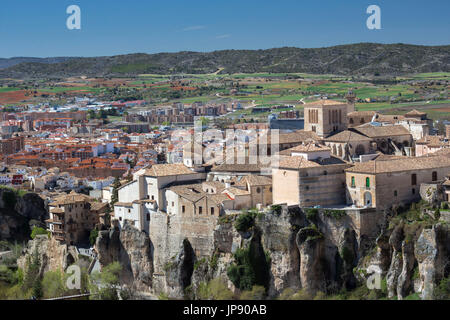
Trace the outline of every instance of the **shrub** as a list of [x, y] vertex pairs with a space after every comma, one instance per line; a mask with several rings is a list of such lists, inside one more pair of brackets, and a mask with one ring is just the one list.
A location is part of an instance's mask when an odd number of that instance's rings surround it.
[[120, 283], [119, 278], [122, 268], [119, 262], [114, 262], [104, 267], [101, 273], [95, 272], [91, 275], [90, 288], [90, 292], [94, 294], [90, 297], [93, 299], [106, 300], [117, 300], [119, 299], [116, 288]]
[[252, 290], [250, 291], [246, 291], [242, 292], [241, 297], [240, 295], [240, 300], [262, 300], [265, 298], [266, 292], [265, 288], [262, 286], [253, 286]]
[[332, 217], [336, 219], [340, 219], [347, 215], [346, 214], [345, 211], [341, 210], [324, 210], [324, 215], [327, 217]]
[[235, 227], [238, 232], [246, 232], [251, 228], [254, 226], [255, 215], [251, 212], [247, 212], [238, 216], [235, 223]]
[[234, 255], [235, 263], [230, 266], [227, 271], [228, 276], [235, 286], [241, 290], [252, 290], [254, 285], [259, 285], [267, 288], [268, 286], [270, 275], [270, 257], [267, 252], [261, 252], [251, 241], [249, 248], [236, 250]]
[[233, 298], [233, 294], [228, 288], [224, 280], [220, 278], [216, 278], [206, 283], [204, 282], [200, 283], [197, 289], [197, 297], [202, 300], [230, 300]]
[[209, 262], [209, 265], [212, 270], [216, 270], [216, 269], [218, 265], [218, 257], [219, 259], [218, 253], [217, 255], [216, 253], [212, 255]]
[[434, 298], [437, 300], [450, 300], [450, 278], [448, 277], [443, 279], [442, 279], [439, 284], [434, 290]]
[[96, 228], [92, 230], [91, 230], [89, 238], [91, 246], [93, 246], [94, 245], [99, 234], [99, 232], [97, 228]]
[[35, 239], [37, 235], [49, 235], [49, 232], [46, 230], [40, 227], [35, 227], [37, 226], [33, 227], [31, 235], [32, 240], [33, 239]]
[[291, 297], [290, 300], [312, 300], [313, 298], [306, 290], [302, 289], [303, 290], [300, 290]]
[[308, 220], [312, 220], [316, 217], [319, 212], [319, 210], [315, 208], [307, 208], [309, 209], [305, 209], [306, 216]]
[[273, 214], [280, 215], [281, 215], [282, 211], [282, 207], [279, 205], [274, 205], [271, 207], [271, 211]]
[[327, 298], [326, 294], [320, 291], [319, 291], [314, 298], [314, 300], [327, 300]]
[[206, 258], [201, 258], [203, 259], [197, 260], [194, 264], [194, 270], [197, 270], [201, 265], [206, 263]]
[[167, 294], [163, 292], [161, 292], [158, 296], [158, 300], [169, 300], [169, 298]]
[[291, 298], [295, 293], [295, 291], [291, 288], [287, 288], [283, 290], [283, 291], [278, 298], [278, 300], [290, 300]]
[[63, 296], [65, 293], [64, 277], [62, 273], [58, 271], [49, 271], [44, 274], [44, 276], [42, 282], [43, 296], [46, 298], [53, 298]]

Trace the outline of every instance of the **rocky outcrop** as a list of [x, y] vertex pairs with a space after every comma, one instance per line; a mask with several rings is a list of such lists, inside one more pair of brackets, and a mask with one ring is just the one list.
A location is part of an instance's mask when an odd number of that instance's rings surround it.
[[46, 226], [44, 222], [48, 217], [48, 212], [44, 200], [35, 193], [28, 193], [22, 196], [12, 189], [4, 188], [0, 188], [0, 240], [10, 240], [12, 239], [18, 241], [29, 240], [31, 231], [29, 224]]
[[413, 272], [415, 264], [414, 247], [414, 241], [402, 241], [402, 263], [403, 261], [401, 272], [397, 280], [397, 296], [399, 300], [400, 300], [407, 296], [413, 289], [413, 284], [412, 280]]
[[301, 286], [309, 293], [314, 295], [318, 291], [326, 292], [326, 281], [324, 273], [324, 243], [323, 236], [316, 230], [312, 228], [304, 228], [299, 231], [296, 238], [296, 242], [300, 253], [300, 274]]
[[153, 263], [151, 250], [152, 246], [149, 237], [145, 233], [140, 231], [125, 221], [123, 227], [120, 231], [117, 223], [109, 231], [100, 231], [99, 236], [96, 241], [95, 248], [98, 254], [98, 259], [102, 267], [117, 261], [121, 263], [122, 269], [120, 279], [122, 283], [138, 291], [150, 292], [152, 284], [153, 268]]
[[444, 277], [449, 275], [450, 271], [449, 261], [450, 251], [450, 242], [449, 227], [441, 224], [437, 224], [431, 229], [424, 229], [416, 242], [414, 255], [417, 259], [420, 277], [419, 278], [419, 291], [423, 300], [428, 300], [433, 299], [433, 292], [437, 283]]
[[[122, 282], [157, 295], [163, 292], [172, 298], [195, 298], [195, 293], [201, 284], [216, 278], [228, 280], [228, 287], [234, 292], [238, 291], [228, 276], [228, 271], [248, 266], [237, 265], [234, 255], [238, 249], [244, 250], [251, 258], [250, 266], [254, 272], [259, 284], [266, 286], [268, 298], [275, 298], [288, 288], [298, 292], [300, 288], [313, 295], [319, 292], [332, 294], [344, 289], [350, 290], [365, 283], [370, 275], [376, 272], [385, 279], [388, 296], [402, 299], [419, 290], [424, 298], [432, 296], [433, 285], [449, 274], [445, 263], [449, 255], [449, 228], [439, 224], [430, 229], [421, 229], [421, 224], [406, 224], [401, 222], [392, 229], [387, 228], [387, 223], [381, 223], [373, 217], [362, 217], [376, 222], [376, 228], [383, 226], [380, 234], [374, 240], [375, 228], [368, 233], [361, 232], [371, 228], [366, 222], [365, 229], [356, 228], [361, 222], [361, 216], [352, 216], [336, 212], [318, 212], [306, 215], [300, 208], [283, 206], [281, 210], [268, 210], [255, 216], [253, 224], [247, 231], [237, 232], [234, 226], [237, 215], [219, 219], [212, 228], [213, 219], [185, 220], [162, 214], [155, 217], [159, 231], [154, 224], [149, 237], [126, 222], [121, 230], [116, 226], [108, 231], [101, 231], [96, 246], [100, 263], [104, 266], [118, 260], [123, 266]], [[417, 267], [420, 274], [420, 286], [416, 285]], [[193, 232], [200, 228], [208, 234]]]
[[17, 261], [17, 266], [23, 270], [26, 270], [29, 262], [36, 254], [39, 257], [40, 267], [39, 275], [43, 276], [45, 272], [59, 270], [63, 271], [67, 269], [67, 267], [73, 264], [79, 260], [78, 252], [75, 247], [64, 245], [66, 244], [61, 244], [45, 235], [38, 235], [34, 240], [30, 240], [27, 245], [23, 250], [21, 257]]

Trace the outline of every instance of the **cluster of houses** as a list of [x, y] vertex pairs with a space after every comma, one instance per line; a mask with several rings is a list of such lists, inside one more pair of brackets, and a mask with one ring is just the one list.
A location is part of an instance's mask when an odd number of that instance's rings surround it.
[[[49, 204], [50, 218], [47, 222], [49, 229], [58, 241], [75, 244], [85, 241], [92, 229], [107, 226], [114, 220], [122, 227], [127, 220], [140, 230], [150, 233], [150, 224], [154, 213], [201, 219], [211, 219], [253, 208], [262, 209], [269, 206], [283, 204], [312, 208], [329, 208], [343, 210], [350, 208], [381, 210], [419, 200], [423, 193], [422, 186], [431, 184], [440, 185], [450, 193], [450, 144], [447, 136], [434, 135], [433, 123], [425, 113], [414, 110], [403, 115], [382, 115], [375, 112], [355, 111], [352, 98], [347, 103], [325, 99], [304, 105], [303, 129], [280, 130], [275, 139], [270, 125], [256, 124], [240, 127], [242, 136], [233, 137], [236, 141], [230, 144], [226, 137], [217, 141], [195, 137], [194, 130], [187, 130], [175, 138], [166, 127], [151, 127], [152, 117], [168, 117], [208, 115], [215, 116], [228, 112], [227, 106], [191, 105], [174, 105], [169, 108], [155, 109], [144, 114], [127, 116], [126, 121], [116, 121], [107, 126], [94, 119], [87, 120], [86, 111], [37, 112], [33, 111], [2, 115], [5, 127], [0, 142], [2, 165], [0, 172], [0, 183], [38, 192]], [[270, 164], [251, 160], [249, 152], [253, 144], [259, 144], [257, 156], [269, 156]], [[215, 155], [199, 163], [193, 160], [198, 151]], [[230, 161], [243, 149], [244, 162]], [[185, 142], [182, 135], [192, 135], [195, 141]]]

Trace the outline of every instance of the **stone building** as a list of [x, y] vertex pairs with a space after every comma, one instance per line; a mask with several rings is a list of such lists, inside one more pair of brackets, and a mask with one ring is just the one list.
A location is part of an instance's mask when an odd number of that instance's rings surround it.
[[332, 155], [329, 148], [314, 144], [293, 148], [288, 156], [285, 156], [280, 159], [279, 166], [272, 169], [273, 191], [273, 203], [278, 204], [299, 205], [303, 207], [339, 205], [345, 203], [345, 176], [344, 169], [350, 167], [351, 165]]
[[401, 154], [404, 150], [404, 148], [412, 147], [413, 143], [413, 138], [409, 131], [404, 127], [400, 125], [391, 125], [381, 126], [375, 125], [368, 124], [356, 127], [351, 129], [351, 130], [369, 138], [376, 144], [372, 145], [374, 150], [378, 150], [386, 154], [390, 154], [395, 153]]
[[326, 100], [320, 100], [304, 105], [305, 131], [311, 131], [317, 133], [318, 136], [325, 137], [347, 129], [348, 125], [347, 122], [348, 104], [336, 101], [324, 99]]
[[175, 184], [185, 184], [202, 181], [206, 178], [205, 174], [200, 172], [196, 172], [190, 169], [183, 164], [157, 164], [148, 169], [143, 169], [135, 173], [132, 181], [118, 189], [118, 202], [114, 207], [114, 218], [118, 220], [121, 227], [125, 220], [129, 220], [139, 229], [148, 233], [151, 214], [157, 211], [166, 211], [167, 207], [167, 203], [165, 190]]
[[346, 130], [341, 132], [324, 139], [324, 144], [331, 149], [331, 154], [342, 159], [348, 160], [356, 156], [357, 157], [361, 155], [373, 153], [374, 152], [373, 148], [372, 139], [353, 131]]
[[360, 207], [372, 207], [382, 210], [390, 207], [394, 204], [404, 205], [420, 199], [420, 185], [423, 183], [429, 183], [444, 179], [450, 173], [450, 158], [446, 156], [429, 156], [427, 157], [406, 157], [402, 159], [396, 159], [381, 161], [373, 161], [362, 163], [356, 163], [353, 167], [346, 169], [347, 203]]
[[57, 241], [71, 245], [83, 244], [88, 242], [90, 231], [94, 229], [101, 221], [101, 217], [104, 217], [108, 210], [108, 204], [97, 202], [93, 199], [85, 195], [72, 192], [72, 193], [55, 198], [55, 200], [49, 204], [49, 213], [50, 217], [47, 221], [48, 229]]

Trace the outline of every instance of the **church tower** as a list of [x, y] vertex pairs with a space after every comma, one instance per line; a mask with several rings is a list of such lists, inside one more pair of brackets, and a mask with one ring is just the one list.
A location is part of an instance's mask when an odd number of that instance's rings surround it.
[[355, 93], [351, 90], [350, 89], [345, 97], [347, 100], [348, 108], [347, 113], [353, 112], [355, 111], [355, 107], [356, 97]]

